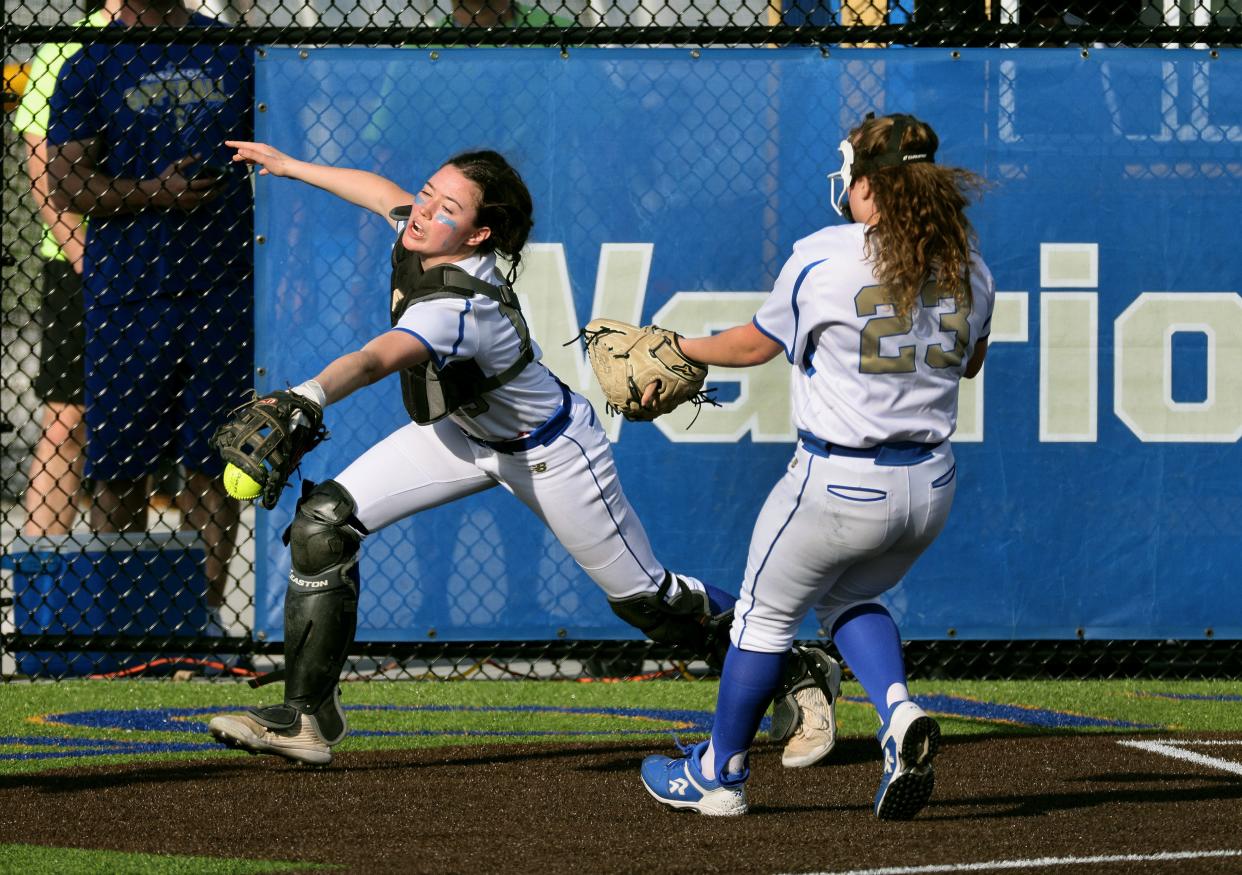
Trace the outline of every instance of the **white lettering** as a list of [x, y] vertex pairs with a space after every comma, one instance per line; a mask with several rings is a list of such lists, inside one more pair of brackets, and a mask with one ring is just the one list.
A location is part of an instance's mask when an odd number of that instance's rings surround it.
[[[1144, 442], [1207, 442], [1232, 443], [1242, 438], [1242, 395], [1236, 375], [1242, 374], [1242, 296], [1231, 292], [1149, 292], [1141, 295], [1116, 319], [1114, 343], [1114, 406], [1116, 415]], [[1172, 338], [1178, 332], [1204, 333], [1207, 340], [1207, 392], [1203, 401], [1175, 402], [1172, 387]]]
[[[789, 384], [789, 365], [782, 355], [771, 361], [755, 368], [732, 369], [718, 368], [711, 372], [709, 384], [736, 383], [738, 397], [717, 407], [705, 406], [700, 409], [688, 404], [656, 420], [654, 424], [671, 442], [718, 442], [733, 443], [749, 433], [755, 442], [794, 442]], [[714, 292], [677, 292], [654, 314], [653, 322], [686, 335], [705, 335], [750, 321], [767, 296], [767, 292], [718, 291]], [[686, 428], [698, 413], [693, 428]]]
[[1098, 394], [1098, 293], [1084, 292], [1042, 293], [1040, 300], [1040, 441], [1045, 442], [1095, 442], [1097, 438]]
[[[1242, 373], [1242, 297], [1230, 292], [1210, 293], [1144, 293], [1116, 320], [1114, 343], [1114, 412], [1142, 441], [1234, 442], [1242, 438], [1242, 396], [1227, 375]], [[601, 245], [588, 319], [577, 305], [563, 244], [542, 242], [527, 247], [517, 287], [534, 336], [550, 344], [542, 349], [544, 363], [602, 411], [604, 403], [581, 342], [570, 342], [591, 317], [605, 316], [639, 324], [649, 320], [687, 335], [706, 334], [747, 322], [765, 299], [766, 291], [685, 291], [674, 294], [646, 321], [643, 316], [654, 243], [617, 243]], [[1039, 429], [1041, 443], [1098, 441], [1099, 371], [1099, 291], [1059, 291], [1040, 294]], [[758, 368], [714, 370], [709, 383], [732, 385], [721, 408], [686, 406], [655, 421], [655, 426], [673, 443], [733, 443], [748, 435], [757, 442], [793, 441], [787, 365], [780, 357]], [[1055, 244], [1040, 244], [1040, 281], [1053, 288], [1076, 282], [1099, 284], [1097, 243]], [[1202, 400], [1179, 402], [1172, 397], [1172, 337], [1179, 332], [1199, 332], [1207, 338], [1207, 396]], [[997, 292], [989, 343], [1026, 343], [1030, 341], [1028, 292]], [[960, 384], [956, 442], [983, 441], [986, 366], [976, 379]], [[609, 440], [620, 441], [623, 417], [600, 416]], [[685, 427], [698, 414], [693, 429]]]
[[[1028, 293], [1021, 291], [998, 291], [996, 295], [988, 347], [1001, 342], [1026, 343], [1029, 339]], [[971, 443], [984, 441], [985, 392], [987, 364], [973, 380], [963, 380], [959, 382], [959, 393], [957, 427], [951, 439], [958, 443]]]
[[[641, 322], [654, 243], [602, 244], [589, 318], [582, 318], [576, 307], [563, 244], [530, 244], [523, 255], [522, 272], [515, 286], [534, 337], [544, 338], [549, 345], [542, 347], [542, 362], [586, 398], [602, 413], [605, 399], [594, 378], [582, 343], [563, 344], [575, 338], [591, 317], [604, 316], [636, 324]], [[622, 418], [601, 416], [601, 423], [612, 442], [620, 441]]]

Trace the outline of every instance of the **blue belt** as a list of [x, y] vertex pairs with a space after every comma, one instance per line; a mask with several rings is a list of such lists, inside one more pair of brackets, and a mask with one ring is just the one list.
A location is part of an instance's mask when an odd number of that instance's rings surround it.
[[899, 441], [883, 443], [867, 448], [853, 448], [829, 443], [804, 430], [799, 430], [798, 435], [803, 445], [811, 454], [823, 457], [837, 456], [875, 459], [874, 463], [879, 466], [891, 466], [895, 467], [916, 465], [931, 458], [933, 451], [944, 442], [926, 443], [910, 441]]
[[488, 441], [468, 435], [473, 440], [500, 453], [509, 454], [523, 452], [538, 446], [547, 445], [566, 430], [572, 420], [571, 411], [572, 405], [570, 391], [566, 385], [561, 382], [562, 398], [561, 406], [548, 420], [525, 437], [502, 441]]

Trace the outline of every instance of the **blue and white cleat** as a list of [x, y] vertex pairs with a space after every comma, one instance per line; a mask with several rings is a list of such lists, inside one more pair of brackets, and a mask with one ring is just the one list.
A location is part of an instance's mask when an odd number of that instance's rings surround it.
[[929, 802], [934, 786], [932, 760], [938, 751], [940, 732], [937, 722], [912, 701], [906, 701], [897, 706], [886, 725], [877, 734], [883, 750], [884, 773], [874, 802], [876, 817], [886, 820], [907, 820], [912, 818]]
[[705, 778], [701, 768], [701, 758], [709, 743], [705, 741], [693, 746], [678, 746], [686, 756], [676, 758], [659, 755], [647, 756], [642, 763], [641, 776], [644, 786], [655, 799], [673, 809], [685, 809], [711, 816], [735, 816], [747, 813], [748, 807], [744, 784], [749, 775], [749, 769], [744, 769], [740, 775], [726, 780]]

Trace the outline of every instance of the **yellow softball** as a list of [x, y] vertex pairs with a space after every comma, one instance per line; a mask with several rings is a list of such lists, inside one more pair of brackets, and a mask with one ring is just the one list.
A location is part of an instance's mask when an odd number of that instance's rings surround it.
[[253, 500], [261, 494], [262, 488], [258, 482], [232, 463], [227, 463], [223, 475], [223, 480], [226, 492], [232, 497], [243, 500]]

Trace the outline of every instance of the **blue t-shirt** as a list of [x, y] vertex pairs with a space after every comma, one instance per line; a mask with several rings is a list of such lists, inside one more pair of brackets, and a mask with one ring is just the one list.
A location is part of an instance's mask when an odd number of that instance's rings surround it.
[[[246, 171], [233, 163], [225, 139], [252, 139], [253, 61], [251, 50], [240, 46], [91, 44], [64, 63], [50, 105], [49, 142], [54, 145], [97, 138], [102, 142], [98, 169], [112, 177], [151, 179], [175, 160], [199, 153], [202, 168], [222, 170], [226, 179], [215, 198], [193, 210], [153, 209], [90, 220], [86, 246], [84, 283], [87, 305], [138, 302], [165, 295], [249, 294], [252, 231], [251, 194]], [[196, 13], [189, 23], [194, 26], [224, 26]]]

